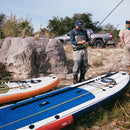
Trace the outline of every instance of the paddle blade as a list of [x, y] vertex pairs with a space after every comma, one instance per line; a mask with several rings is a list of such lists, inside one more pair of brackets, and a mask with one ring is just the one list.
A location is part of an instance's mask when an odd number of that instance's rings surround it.
[[0, 94], [8, 92], [9, 88], [6, 84], [0, 84]]

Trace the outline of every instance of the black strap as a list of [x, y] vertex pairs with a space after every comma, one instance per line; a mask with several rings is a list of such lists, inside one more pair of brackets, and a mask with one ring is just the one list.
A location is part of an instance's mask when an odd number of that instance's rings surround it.
[[75, 35], [77, 35], [77, 33], [74, 27], [73, 31], [74, 29]]
[[76, 51], [86, 49], [86, 47], [84, 46], [75, 46], [74, 48], [73, 46], [73, 51]]
[[[82, 29], [84, 33], [85, 37], [87, 35], [86, 31], [83, 29]], [[74, 27], [73, 31], [74, 29], [75, 35], [77, 35], [77, 33]]]
[[[89, 40], [88, 36], [87, 31], [86, 31], [83, 29], [82, 29], [84, 33], [84, 36], [86, 36], [86, 40], [89, 41]], [[75, 35], [77, 35], [77, 33], [74, 27], [73, 31], [74, 30]]]

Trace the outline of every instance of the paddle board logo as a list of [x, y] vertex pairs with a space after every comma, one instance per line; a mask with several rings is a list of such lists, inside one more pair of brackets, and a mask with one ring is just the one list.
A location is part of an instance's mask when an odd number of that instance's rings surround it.
[[110, 78], [105, 78], [100, 81], [104, 83], [109, 83], [114, 82], [114, 79]]

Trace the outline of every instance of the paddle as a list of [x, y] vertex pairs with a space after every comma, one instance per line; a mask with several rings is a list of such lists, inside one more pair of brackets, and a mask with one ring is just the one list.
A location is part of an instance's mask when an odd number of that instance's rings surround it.
[[[0, 84], [0, 95], [2, 93], [6, 93], [11, 89], [18, 89], [16, 88], [24, 89], [27, 87], [25, 86], [21, 86], [13, 87], [9, 87], [5, 84]], [[29, 87], [31, 87], [30, 85]]]
[[[6, 93], [10, 90], [8, 89], [15, 89], [17, 88], [24, 89], [28, 87], [26, 86], [30, 87], [32, 87], [27, 84], [29, 83], [36, 84], [41, 82], [41, 80], [31, 80], [33, 79], [26, 81], [12, 81], [4, 82], [0, 82], [0, 95], [2, 93]], [[20, 85], [16, 87], [9, 87], [4, 83], [18, 83], [16, 84], [23, 83], [21, 84], [25, 83], [27, 85], [24, 85], [20, 86]]]
[[9, 88], [6, 84], [2, 84], [2, 86], [0, 83], [0, 94], [3, 93], [4, 93], [8, 92]]
[[[13, 106], [10, 107], [11, 110], [15, 109], [15, 108], [29, 104], [43, 99], [50, 97], [52, 97], [58, 94], [71, 90], [79, 87], [83, 85], [91, 83], [97, 81], [97, 79], [95, 80], [94, 80], [80, 84], [74, 87], [69, 88], [61, 91], [59, 91], [55, 93], [50, 94], [46, 96], [42, 97], [32, 100], [23, 102], [17, 105], [17, 104]], [[103, 79], [107, 77], [111, 76], [119, 72], [114, 72], [116, 73], [112, 73], [105, 75], [106, 76], [99, 78], [102, 79]], [[104, 84], [104, 87], [109, 86], [111, 83], [114, 83], [112, 82], [107, 84], [106, 85], [106, 86]], [[102, 89], [102, 87], [99, 88]], [[115, 81], [115, 83], [116, 83], [116, 82]], [[99, 79], [98, 79], [98, 80], [99, 80]]]
[[0, 84], [9, 83], [34, 83], [32, 84], [43, 82], [40, 80], [31, 80], [33, 79], [26, 81], [10, 81], [0, 82]]

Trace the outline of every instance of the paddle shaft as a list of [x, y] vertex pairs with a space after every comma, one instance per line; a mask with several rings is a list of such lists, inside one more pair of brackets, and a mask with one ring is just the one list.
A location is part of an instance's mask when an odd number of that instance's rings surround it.
[[[5, 89], [0, 90], [0, 91], [12, 89], [22, 88], [23, 87], [24, 89], [24, 86], [19, 86], [15, 87], [9, 87]], [[0, 87], [0, 88], [4, 88], [5, 87]]]
[[[0, 91], [8, 90], [11, 89], [22, 88], [26, 88], [26, 86], [30, 87], [32, 86], [29, 86], [28, 82], [29, 83], [40, 83], [42, 81], [40, 80], [32, 80], [28, 81], [14, 81], [4, 82], [0, 82], [0, 85], [7, 83], [17, 83], [19, 86], [15, 87], [7, 87], [9, 88], [2, 87], [4, 86], [0, 87], [2, 90], [1, 90]], [[18, 84], [21, 83], [23, 84], [24, 83], [27, 85], [25, 86], [21, 86]], [[6, 88], [5, 89], [3, 89], [2, 88]]]

